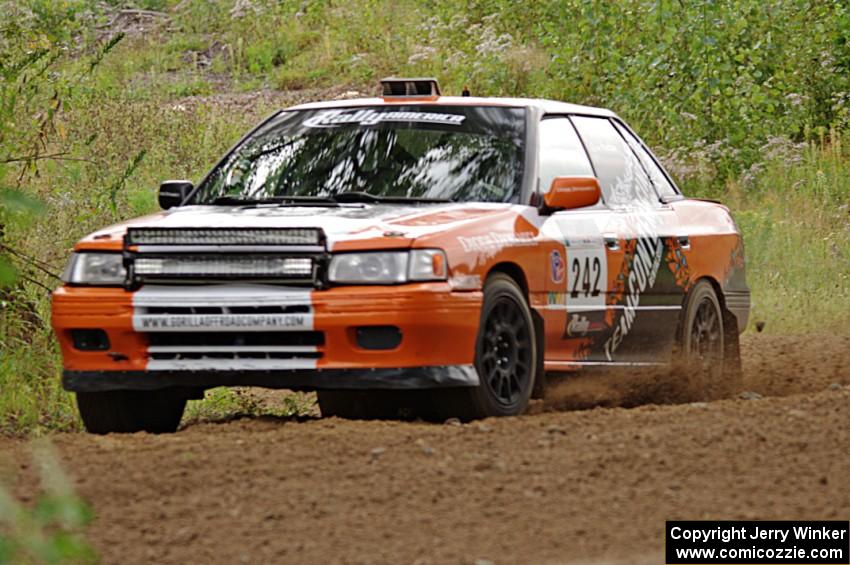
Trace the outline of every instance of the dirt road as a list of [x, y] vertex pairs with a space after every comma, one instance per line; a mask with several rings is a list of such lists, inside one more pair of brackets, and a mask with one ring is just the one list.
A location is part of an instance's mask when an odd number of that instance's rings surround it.
[[[82, 495], [93, 504], [97, 518], [87, 534], [107, 563], [597, 563], [661, 563], [665, 519], [849, 519], [850, 508], [850, 337], [828, 337], [804, 342], [798, 338], [751, 336], [744, 341], [745, 383], [749, 398], [690, 404], [557, 412], [554, 408], [591, 403], [628, 404], [629, 398], [607, 387], [563, 386], [533, 415], [461, 425], [388, 422], [354, 422], [332, 419], [299, 422], [268, 419], [239, 420], [223, 424], [195, 424], [172, 436], [137, 435], [97, 437], [80, 434], [58, 435], [54, 440]], [[17, 496], [32, 501], [37, 488], [26, 442], [0, 439], [0, 457], [14, 464]]]

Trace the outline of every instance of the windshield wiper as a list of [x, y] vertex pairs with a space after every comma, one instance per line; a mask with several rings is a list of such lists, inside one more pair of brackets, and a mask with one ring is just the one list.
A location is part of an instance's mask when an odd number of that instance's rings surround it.
[[451, 199], [401, 196], [381, 196], [362, 191], [346, 191], [328, 197], [310, 196], [294, 196], [284, 195], [265, 198], [242, 198], [231, 196], [218, 197], [208, 204], [215, 205], [256, 206], [264, 205], [337, 207], [341, 204], [348, 203], [451, 203]]
[[225, 196], [214, 199], [210, 204], [217, 205], [255, 206], [260, 205], [271, 204], [293, 206], [312, 206], [335, 207], [339, 206], [338, 202], [331, 198], [307, 196], [279, 196], [259, 199], [253, 198], [244, 198]]
[[363, 191], [344, 191], [336, 194], [330, 197], [331, 200], [341, 203], [352, 202], [375, 203], [447, 203], [452, 201], [450, 199], [438, 198], [398, 196], [384, 196], [371, 194]]

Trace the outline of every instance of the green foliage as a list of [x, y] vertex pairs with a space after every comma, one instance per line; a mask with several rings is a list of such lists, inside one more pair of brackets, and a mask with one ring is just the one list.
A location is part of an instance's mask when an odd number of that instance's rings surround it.
[[41, 211], [40, 203], [22, 190], [25, 181], [38, 173], [41, 162], [73, 159], [59, 146], [50, 144], [55, 139], [65, 141], [67, 134], [61, 114], [65, 100], [71, 96], [75, 85], [82, 77], [94, 70], [123, 37], [120, 33], [108, 40], [88, 58], [88, 66], [82, 70], [66, 72], [62, 63], [68, 52], [81, 49], [86, 26], [84, 20], [91, 15], [89, 3], [82, 0], [65, 0], [58, 2], [47, 0], [27, 0], [22, 2], [0, 1], [0, 10], [9, 15], [8, 24], [0, 28], [0, 288], [11, 286], [18, 277], [19, 271], [14, 264], [10, 250], [3, 240], [4, 234], [10, 223], [27, 219]]
[[44, 289], [36, 284], [24, 284], [0, 294], [0, 435], [21, 435], [29, 433], [37, 434], [52, 430], [75, 430], [81, 427], [76, 417], [73, 397], [62, 391], [58, 378], [61, 368], [54, 339], [46, 322], [49, 318], [49, 301], [45, 299]]
[[[14, 224], [25, 226], [29, 220], [43, 211], [43, 207], [40, 202], [16, 190], [0, 188], [0, 228]], [[10, 287], [18, 279], [18, 271], [8, 254], [6, 246], [2, 241], [2, 229], [0, 229], [0, 289]], [[2, 168], [0, 168], [0, 178], [2, 178]]]
[[70, 482], [61, 470], [58, 460], [49, 445], [41, 444], [34, 451], [36, 466], [40, 473], [44, 492], [31, 508], [19, 504], [0, 484], [0, 563], [41, 564], [84, 563], [96, 563], [96, 554], [80, 534], [81, 529], [91, 522], [92, 514], [89, 508], [74, 492]]
[[763, 151], [763, 161], [742, 177], [744, 187], [730, 184], [726, 197], [744, 235], [749, 266], [749, 282], [754, 291], [753, 319], [767, 321], [770, 331], [787, 333], [837, 331], [846, 331], [850, 298], [850, 182], [847, 175], [850, 154], [841, 135], [834, 131], [831, 144], [824, 146], [812, 143], [796, 147], [774, 142]]
[[800, 139], [819, 126], [842, 125], [844, 98], [850, 84], [846, 66], [850, 63], [850, 47], [846, 42], [847, 3], [833, 2], [737, 0], [731, 3], [706, 0], [687, 2], [633, 0], [614, 3], [558, 0], [522, 6], [499, 2], [503, 10], [501, 19], [509, 32], [528, 40], [535, 40], [552, 57], [542, 93], [605, 105], [619, 111], [655, 143], [663, 142], [667, 148], [720, 141], [728, 145], [728, 165], [751, 164], [756, 150], [769, 136], [782, 134]]
[[139, 167], [146, 154], [146, 150], [142, 148], [132, 159], [116, 181], [107, 189], [107, 193], [112, 211], [117, 214], [118, 210], [117, 200], [119, 191], [124, 188], [127, 182]]
[[298, 418], [316, 414], [315, 394], [271, 392], [263, 396], [258, 396], [249, 389], [239, 388], [217, 388], [207, 391], [204, 400], [192, 401], [188, 403], [184, 421], [190, 422], [213, 421], [220, 421], [242, 416], [269, 416], [279, 418]]
[[179, 3], [172, 17], [181, 30], [180, 41], [219, 46], [210, 53], [212, 67], [242, 81], [253, 76], [281, 89], [345, 84], [372, 87], [370, 83], [384, 74], [439, 76], [446, 91], [457, 93], [467, 84], [475, 94], [547, 97], [614, 108], [656, 146], [668, 150], [715, 144], [719, 183], [757, 161], [759, 148], [770, 136], [783, 135], [802, 141], [832, 127], [843, 128], [850, 118], [850, 8], [836, 0], [813, 3], [807, 0], [773, 1], [750, 0], [677, 2], [672, 0], [627, 0], [619, 3], [584, 0], [543, 0], [526, 4], [509, 0], [436, 0], [426, 3], [405, 0], [359, 0], [350, 2], [209, 0]]
[[115, 7], [126, 7], [154, 11], [163, 11], [170, 7], [173, 2], [169, 0], [107, 0], [107, 3]]

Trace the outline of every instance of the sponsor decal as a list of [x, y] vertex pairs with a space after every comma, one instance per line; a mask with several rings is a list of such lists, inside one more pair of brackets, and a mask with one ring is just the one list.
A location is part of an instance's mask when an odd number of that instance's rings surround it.
[[535, 245], [535, 233], [530, 231], [526, 231], [513, 234], [490, 233], [483, 235], [469, 237], [459, 236], [458, 240], [465, 252], [482, 252], [491, 251], [505, 247], [530, 246]]
[[607, 360], [612, 361], [614, 353], [624, 338], [630, 331], [634, 323], [641, 295], [654, 285], [663, 254], [664, 247], [661, 239], [653, 236], [644, 236], [638, 238], [633, 247], [633, 255], [627, 262], [631, 264], [625, 282], [626, 297], [621, 314], [615, 323], [613, 333], [606, 341], [604, 345], [604, 352]]
[[309, 316], [301, 314], [258, 314], [256, 315], [138, 315], [134, 321], [135, 330], [143, 331], [158, 330], [162, 331], [192, 329], [218, 329], [222, 328], [259, 329], [263, 328], [276, 329], [284, 328], [291, 329], [309, 329]]
[[602, 331], [606, 326], [600, 321], [595, 321], [588, 318], [587, 316], [579, 314], [573, 314], [568, 322], [566, 330], [566, 336], [571, 337], [584, 336], [589, 333]]
[[565, 263], [562, 255], [559, 250], [556, 249], [551, 252], [550, 259], [552, 281], [557, 284], [563, 283], [566, 271]]
[[[244, 331], [296, 331], [313, 329], [314, 317], [313, 312], [247, 313], [227, 312], [229, 307], [279, 306], [283, 307], [297, 305], [311, 307], [310, 291], [306, 289], [296, 289], [255, 284], [223, 284], [200, 287], [194, 286], [169, 286], [145, 285], [133, 295], [133, 312], [132, 323], [135, 331], [146, 332]], [[188, 307], [217, 308], [219, 312], [205, 314], [197, 313], [181, 313]], [[150, 308], [166, 309], [172, 307], [182, 308], [181, 312], [151, 313]]]
[[586, 335], [590, 327], [590, 322], [586, 317], [578, 315], [572, 315], [567, 326], [567, 336]]
[[312, 128], [325, 128], [349, 125], [373, 126], [385, 122], [410, 122], [446, 125], [461, 125], [465, 118], [465, 115], [430, 112], [411, 112], [407, 111], [379, 112], [372, 109], [343, 110], [339, 109], [320, 112], [305, 121], [304, 126]]
[[549, 292], [547, 295], [547, 304], [550, 306], [566, 306], [567, 301], [566, 297], [566, 293], [560, 292]]
[[[617, 303], [625, 299], [619, 317], [613, 322], [613, 331], [603, 345], [604, 355], [608, 361], [613, 361], [614, 353], [633, 327], [642, 294], [653, 287], [664, 255], [664, 242], [659, 236], [661, 219], [652, 204], [657, 198], [650, 182], [635, 158], [627, 158], [624, 171], [611, 188], [611, 197], [608, 202], [613, 208], [623, 210], [624, 223], [634, 235], [629, 234], [622, 271], [611, 295], [611, 304]], [[625, 155], [633, 155], [623, 139], [620, 152]]]
[[667, 238], [666, 246], [668, 250], [665, 256], [668, 267], [674, 276], [675, 284], [687, 291], [690, 287], [692, 283], [692, 274], [688, 262], [681, 245], [676, 238]]

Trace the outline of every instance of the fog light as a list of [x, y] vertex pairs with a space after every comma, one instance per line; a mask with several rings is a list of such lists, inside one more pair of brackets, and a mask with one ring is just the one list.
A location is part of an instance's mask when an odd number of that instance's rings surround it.
[[358, 327], [356, 331], [357, 343], [359, 347], [369, 350], [387, 350], [394, 349], [400, 345], [402, 338], [402, 334], [398, 327], [394, 326], [374, 326], [372, 327]]
[[84, 351], [103, 351], [109, 349], [110, 343], [107, 335], [105, 331], [101, 329], [75, 329], [71, 331], [71, 337], [75, 348]]

